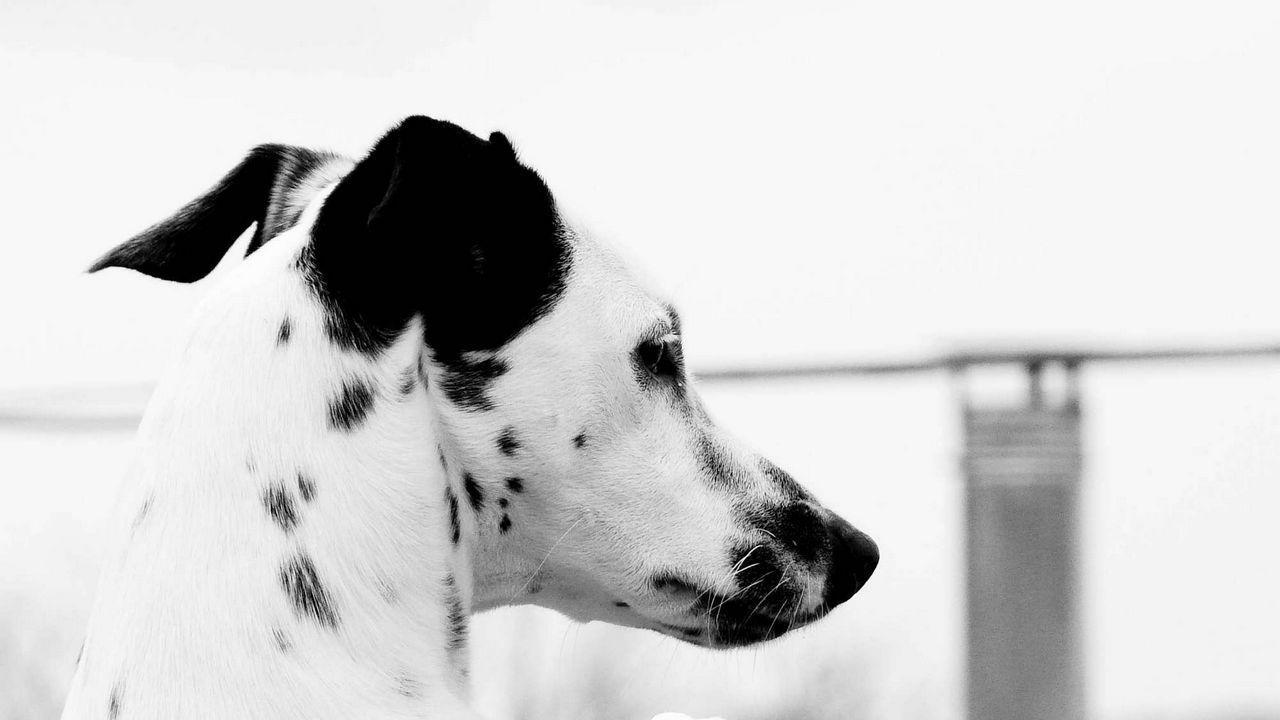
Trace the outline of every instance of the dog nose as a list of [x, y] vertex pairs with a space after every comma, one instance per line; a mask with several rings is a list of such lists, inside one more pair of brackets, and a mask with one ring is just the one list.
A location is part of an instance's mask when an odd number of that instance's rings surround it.
[[832, 541], [832, 559], [827, 581], [824, 600], [828, 608], [833, 608], [851, 597], [864, 586], [877, 566], [879, 559], [878, 546], [870, 537], [839, 517], [834, 517], [830, 523], [829, 530]]

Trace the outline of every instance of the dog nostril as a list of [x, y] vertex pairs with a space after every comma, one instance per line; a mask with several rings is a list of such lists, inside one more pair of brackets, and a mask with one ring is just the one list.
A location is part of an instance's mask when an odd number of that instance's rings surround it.
[[832, 557], [824, 599], [827, 606], [833, 608], [851, 597], [864, 586], [878, 564], [879, 558], [878, 546], [870, 537], [840, 518], [836, 517], [831, 520]]

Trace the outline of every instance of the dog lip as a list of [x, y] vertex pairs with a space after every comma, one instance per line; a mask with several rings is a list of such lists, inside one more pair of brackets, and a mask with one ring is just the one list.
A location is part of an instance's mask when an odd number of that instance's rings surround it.
[[791, 631], [805, 627], [822, 618], [826, 613], [819, 610], [794, 613], [758, 611], [739, 616], [730, 614], [709, 616], [703, 613], [695, 612], [670, 621], [642, 615], [650, 630], [699, 646], [714, 649], [738, 648], [774, 640]]

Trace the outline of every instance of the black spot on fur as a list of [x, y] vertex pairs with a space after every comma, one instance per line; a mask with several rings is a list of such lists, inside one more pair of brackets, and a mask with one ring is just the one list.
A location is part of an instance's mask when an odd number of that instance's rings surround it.
[[451, 540], [454, 545], [458, 544], [460, 540], [460, 523], [458, 509], [458, 501], [456, 495], [451, 487], [446, 487], [445, 494], [448, 507], [451, 532]]
[[416, 314], [422, 315], [426, 343], [441, 366], [455, 365], [466, 351], [496, 350], [545, 313], [562, 294], [571, 252], [552, 196], [540, 178], [494, 141], [487, 142], [452, 124], [424, 117], [410, 117], [384, 136], [329, 195], [312, 230], [314, 252], [308, 263], [313, 287], [330, 316], [330, 336], [341, 346], [375, 354], [387, 346]]
[[281, 652], [288, 652], [292, 647], [292, 643], [285, 633], [278, 627], [272, 629], [272, 639], [277, 649]]
[[154, 499], [154, 495], [149, 495], [143, 502], [139, 508], [132, 525], [133, 529], [136, 530], [146, 519], [152, 507]]
[[447, 474], [448, 471], [448, 462], [445, 454], [441, 446], [438, 445], [437, 448], [439, 461], [442, 468]]
[[510, 456], [514, 454], [521, 446], [517, 436], [516, 429], [512, 426], [506, 426], [497, 439], [497, 445], [500, 451], [503, 455]]
[[401, 379], [399, 387], [399, 391], [402, 397], [407, 397], [411, 395], [417, 386], [418, 374], [417, 363], [407, 368], [401, 374]]
[[615, 601], [614, 604], [615, 607], [624, 608], [628, 608], [630, 607], [629, 603], [621, 601]]
[[504, 513], [500, 521], [499, 526], [500, 533], [504, 534], [510, 530], [512, 523], [508, 515]]
[[524, 483], [522, 479], [518, 477], [509, 477], [505, 482], [509, 490], [516, 493], [522, 493], [524, 489]]
[[573, 443], [576, 448], [580, 448], [584, 447], [587, 441], [587, 435], [584, 433], [580, 433], [573, 438]]
[[332, 599], [320, 580], [313, 563], [307, 555], [300, 554], [289, 560], [282, 566], [279, 577], [280, 583], [293, 604], [294, 610], [300, 617], [309, 618], [328, 628], [337, 628], [338, 616]]
[[510, 501], [505, 497], [499, 498], [499, 506], [504, 509], [508, 507]]
[[277, 336], [277, 344], [281, 346], [287, 345], [290, 340], [292, 331], [291, 321], [287, 316], [282, 322], [279, 328]]
[[360, 380], [352, 379], [345, 382], [338, 396], [331, 401], [329, 407], [329, 416], [331, 427], [350, 432], [362, 423], [372, 407], [374, 400], [374, 390], [368, 383]]
[[263, 496], [263, 504], [269, 514], [279, 527], [287, 533], [292, 531], [297, 526], [299, 519], [293, 498], [283, 484], [274, 483], [265, 489]]
[[244, 231], [256, 222], [257, 228], [245, 254], [251, 253], [271, 238], [296, 224], [302, 203], [290, 202], [290, 197], [302, 182], [335, 156], [293, 146], [269, 144], [253, 148], [242, 161], [203, 195], [191, 201], [169, 218], [154, 225], [100, 258], [89, 270], [95, 272], [108, 267], [128, 268], [160, 279], [188, 283], [201, 279], [211, 271]]
[[114, 686], [109, 697], [107, 710], [109, 720], [118, 720], [120, 714], [122, 691], [122, 682], [117, 682]]
[[451, 650], [456, 650], [464, 648], [467, 642], [468, 628], [467, 618], [455, 577], [451, 574], [446, 576], [445, 582], [446, 592], [446, 602], [448, 611], [449, 637], [448, 645]]
[[488, 389], [495, 380], [507, 371], [508, 367], [505, 362], [495, 357], [469, 361], [462, 359], [447, 366], [441, 379], [440, 386], [448, 400], [462, 409], [470, 411], [487, 411], [494, 407], [487, 394]]
[[316, 486], [314, 480], [302, 472], [297, 472], [297, 482], [299, 493], [304, 502], [310, 503], [315, 499], [316, 493]]
[[474, 511], [478, 512], [483, 509], [484, 497], [484, 491], [482, 487], [474, 478], [470, 473], [464, 473], [464, 488], [468, 497], [469, 502]]

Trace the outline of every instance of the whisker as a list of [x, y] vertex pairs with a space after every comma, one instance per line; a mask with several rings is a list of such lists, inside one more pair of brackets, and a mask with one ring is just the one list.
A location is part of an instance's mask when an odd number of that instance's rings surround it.
[[585, 515], [580, 515], [550, 548], [542, 560], [524, 583], [511, 596], [510, 601], [514, 601], [518, 596], [528, 588], [552, 554], [556, 548], [567, 536], [585, 517]]
[[762, 597], [750, 614], [751, 615], [755, 615], [756, 613], [771, 594], [786, 583], [787, 578], [783, 577], [771, 590]]

